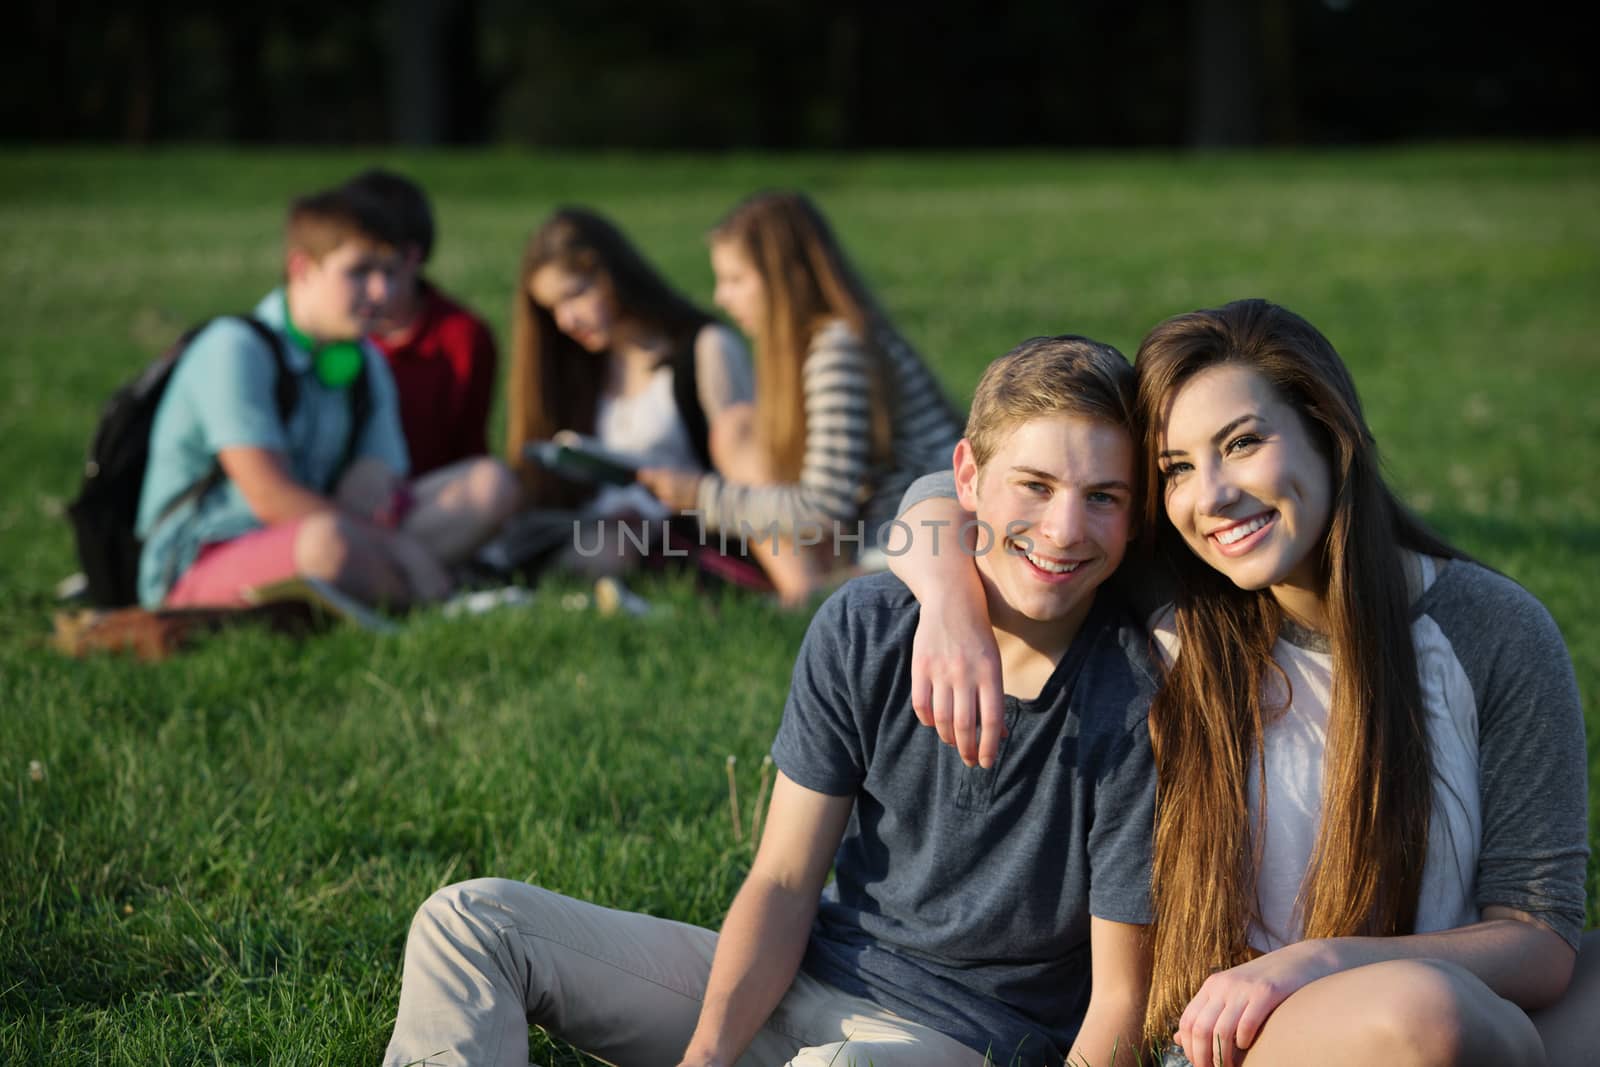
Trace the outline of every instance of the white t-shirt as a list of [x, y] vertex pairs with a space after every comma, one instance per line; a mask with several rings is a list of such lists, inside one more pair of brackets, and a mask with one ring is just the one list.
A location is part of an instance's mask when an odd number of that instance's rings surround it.
[[[1303, 876], [1309, 864], [1319, 829], [1333, 663], [1323, 636], [1291, 628], [1276, 643], [1272, 656], [1286, 676], [1289, 692], [1284, 694], [1280, 678], [1270, 677], [1266, 694], [1269, 708], [1289, 699], [1287, 709], [1264, 727], [1265, 812], [1262, 808], [1262, 772], [1252, 763], [1248, 790], [1250, 817], [1261, 847], [1261, 865], [1256, 884], [1258, 909], [1248, 940], [1255, 949], [1269, 951], [1303, 939], [1303, 925], [1295, 907]], [[1418, 933], [1454, 928], [1478, 921], [1480, 914], [1474, 899], [1474, 883], [1483, 831], [1480, 801], [1476, 700], [1466, 673], [1437, 623], [1424, 613], [1412, 625], [1434, 770], [1429, 838], [1415, 928]], [[1150, 628], [1169, 664], [1179, 648], [1171, 608], [1162, 610]], [[1433, 560], [1422, 558], [1422, 591], [1430, 588], [1438, 574]]]

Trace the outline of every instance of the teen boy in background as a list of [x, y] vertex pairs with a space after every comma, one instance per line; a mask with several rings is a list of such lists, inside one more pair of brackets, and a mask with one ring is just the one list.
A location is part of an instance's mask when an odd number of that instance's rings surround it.
[[348, 188], [376, 199], [393, 216], [404, 256], [387, 309], [375, 324], [369, 338], [384, 356], [396, 381], [402, 427], [410, 453], [412, 477], [417, 478], [463, 460], [488, 455], [487, 427], [497, 374], [497, 354], [492, 331], [481, 318], [439, 289], [423, 272], [436, 239], [432, 208], [422, 188], [401, 174], [374, 167], [349, 180]]
[[389, 214], [403, 256], [387, 302], [367, 337], [386, 360], [396, 385], [400, 419], [410, 458], [410, 494], [428, 505], [415, 518], [419, 533], [455, 560], [467, 557], [522, 505], [519, 481], [503, 463], [487, 454], [487, 422], [498, 370], [494, 336], [485, 322], [439, 289], [423, 272], [434, 246], [435, 228], [432, 208], [421, 187], [400, 173], [373, 167], [351, 178], [345, 187], [357, 196], [370, 198]]
[[1131, 369], [1115, 350], [1079, 337], [1030, 340], [991, 366], [980, 383], [954, 466], [963, 501], [992, 532], [977, 558], [1001, 656], [1010, 734], [993, 769], [969, 768], [911, 713], [910, 659], [918, 606], [900, 580], [886, 573], [848, 582], [816, 614], [801, 651], [772, 755], [780, 771], [760, 849], [719, 933], [646, 915], [618, 912], [503, 878], [468, 881], [438, 891], [418, 912], [408, 939], [398, 1019], [384, 1063], [526, 1064], [530, 1022], [598, 1057], [620, 1065], [836, 1065], [1035, 1064], [1134, 1062], [1149, 977], [1142, 925], [1150, 919], [1148, 884], [1154, 781], [1145, 717], [1157, 679], [1139, 622], [1098, 589], [1119, 565], [1129, 538], [1135, 485]]
[[[138, 597], [147, 606], [242, 606], [247, 590], [296, 576], [321, 580], [365, 603], [398, 607], [441, 599], [452, 590], [448, 567], [464, 558], [499, 520], [488, 480], [459, 476], [413, 490], [403, 481], [409, 467], [392, 378], [385, 361], [360, 340], [385, 313], [405, 264], [404, 238], [380, 201], [346, 188], [299, 197], [290, 207], [285, 234], [285, 283], [262, 299], [252, 314], [276, 334], [295, 384], [293, 405], [284, 418], [277, 409], [278, 366], [262, 337], [238, 318], [218, 318], [188, 345], [156, 410], [136, 529], [142, 540]], [[213, 488], [191, 500], [181, 498], [218, 466], [223, 476]]]

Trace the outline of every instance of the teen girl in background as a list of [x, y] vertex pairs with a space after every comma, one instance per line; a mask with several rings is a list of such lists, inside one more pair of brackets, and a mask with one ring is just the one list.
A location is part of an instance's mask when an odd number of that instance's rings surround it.
[[860, 549], [873, 550], [904, 489], [918, 473], [947, 465], [962, 428], [931, 373], [890, 322], [854, 270], [818, 208], [802, 193], [765, 191], [743, 201], [712, 231], [710, 241], [716, 301], [753, 340], [758, 364], [755, 404], [735, 407], [712, 421], [711, 445], [717, 473], [687, 473], [662, 467], [641, 471], [640, 480], [672, 508], [697, 510], [708, 528], [732, 536], [776, 530], [779, 538], [752, 551], [788, 603], [803, 601], [849, 560], [860, 523]]
[[[1600, 942], [1585, 934], [1586, 776], [1583, 716], [1570, 659], [1555, 623], [1531, 594], [1427, 532], [1386, 487], [1350, 375], [1329, 342], [1303, 318], [1261, 300], [1168, 319], [1148, 335], [1136, 359], [1144, 453], [1146, 518], [1176, 579], [1176, 598], [1151, 623], [1169, 670], [1150, 712], [1159, 783], [1153, 881], [1155, 970], [1148, 1026], [1175, 1064], [1273, 1064], [1561, 1064], [1589, 1062], [1600, 1047]], [[932, 664], [914, 682], [919, 712], [949, 739], [998, 694], [963, 680], [989, 675], [967, 561], [915, 552], [895, 564], [923, 596], [923, 650]], [[907, 521], [951, 513], [949, 501], [928, 500]]]
[[[514, 295], [507, 426], [508, 460], [521, 477], [531, 511], [523, 526], [552, 509], [577, 510], [590, 518], [661, 518], [668, 512], [640, 486], [599, 488], [563, 478], [525, 457], [524, 446], [566, 430], [594, 440], [605, 450], [636, 465], [657, 465], [701, 471], [712, 468], [709, 426], [729, 409], [750, 402], [753, 388], [748, 354], [738, 336], [670, 287], [610, 220], [582, 207], [559, 208], [533, 233], [525, 249]], [[615, 558], [616, 551], [602, 551], [598, 559]]]

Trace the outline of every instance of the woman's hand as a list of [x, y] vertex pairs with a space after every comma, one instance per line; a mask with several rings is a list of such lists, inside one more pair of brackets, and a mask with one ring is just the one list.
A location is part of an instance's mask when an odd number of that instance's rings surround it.
[[1003, 682], [998, 650], [987, 615], [959, 598], [954, 603], [932, 596], [921, 609], [912, 649], [912, 706], [922, 724], [935, 726], [942, 741], [956, 747], [966, 765], [993, 766], [1001, 740], [1005, 735]]
[[1183, 1048], [1194, 1067], [1237, 1067], [1272, 1012], [1290, 996], [1310, 983], [1342, 969], [1333, 952], [1332, 942], [1307, 940], [1270, 952], [1250, 962], [1216, 973], [1206, 980], [1184, 1011], [1172, 1040]]
[[684, 511], [696, 507], [699, 498], [698, 494], [702, 473], [671, 468], [648, 467], [639, 469], [637, 473], [637, 480], [666, 506], [674, 511]]

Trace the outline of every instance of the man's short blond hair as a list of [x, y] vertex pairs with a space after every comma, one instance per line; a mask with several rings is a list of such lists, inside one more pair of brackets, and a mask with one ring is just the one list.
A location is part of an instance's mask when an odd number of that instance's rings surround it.
[[990, 364], [979, 382], [972, 403], [965, 433], [976, 463], [983, 467], [1017, 426], [1037, 418], [1064, 414], [1099, 419], [1135, 433], [1134, 405], [1135, 391], [1133, 368], [1117, 349], [1081, 335], [1029, 338]]

